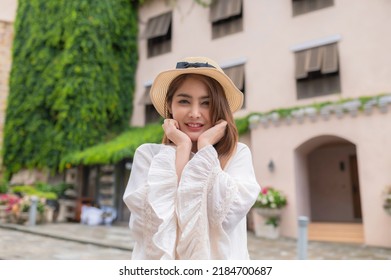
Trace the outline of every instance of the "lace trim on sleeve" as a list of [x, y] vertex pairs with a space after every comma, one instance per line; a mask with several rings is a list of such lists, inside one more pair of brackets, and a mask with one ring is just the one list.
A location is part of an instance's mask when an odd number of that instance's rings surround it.
[[208, 193], [216, 177], [221, 171], [220, 164], [215, 150], [212, 146], [208, 146], [198, 152], [188, 164], [184, 168], [178, 190], [178, 197], [177, 212], [181, 234], [177, 250], [178, 256], [182, 259], [210, 259], [211, 257], [208, 214]]
[[131, 229], [131, 233], [132, 237], [137, 244], [139, 248], [144, 248], [144, 250], [134, 250], [132, 256], [133, 259], [159, 259], [162, 252], [158, 251], [152, 242], [151, 237], [158, 227], [160, 223], [153, 214], [153, 210], [147, 201], [148, 186], [140, 188], [125, 198], [131, 212], [131, 215], [129, 225]]
[[[147, 200], [148, 198], [148, 204], [154, 212], [161, 223], [159, 225], [157, 230], [153, 235], [152, 240], [155, 246], [163, 252], [161, 259], [175, 259], [176, 232], [177, 230], [177, 219], [175, 211], [177, 184], [177, 178], [175, 166], [175, 158], [176, 150], [172, 147], [164, 145], [159, 153], [154, 158], [152, 162], [148, 176], [148, 180], [149, 190]], [[149, 223], [149, 219], [147, 216], [145, 222]], [[153, 230], [147, 234], [152, 234]]]

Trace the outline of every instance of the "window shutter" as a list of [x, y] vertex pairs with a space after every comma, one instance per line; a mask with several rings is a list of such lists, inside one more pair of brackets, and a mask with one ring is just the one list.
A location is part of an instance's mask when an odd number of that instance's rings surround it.
[[235, 85], [239, 90], [243, 91], [244, 87], [244, 66], [243, 64], [241, 65], [235, 66], [223, 69], [227, 76], [232, 80]]
[[318, 5], [319, 9], [324, 8], [331, 6], [335, 5], [334, 4], [334, 1], [332, 0], [318, 0]]
[[295, 71], [296, 75], [296, 79], [302, 79], [307, 77], [308, 73], [307, 74], [306, 63], [308, 51], [306, 50], [302, 51], [300, 51], [295, 53], [295, 61], [296, 69]]
[[305, 8], [302, 1], [293, 1], [292, 3], [293, 15], [299, 15], [305, 13]]
[[138, 103], [140, 105], [151, 105], [152, 103], [150, 96], [150, 93], [149, 95], [151, 88], [151, 86], [147, 86], [146, 85], [145, 90], [143, 94]]
[[323, 47], [323, 61], [321, 70], [322, 74], [334, 73], [338, 71], [338, 60], [337, 45], [335, 44], [331, 44]]
[[307, 55], [307, 63], [306, 68], [307, 72], [311, 72], [318, 71], [321, 69], [322, 61], [322, 47], [317, 47], [315, 48], [314, 48], [307, 50], [308, 54]]
[[242, 0], [218, 0], [214, 1], [210, 8], [210, 20], [211, 22], [215, 22], [234, 16], [240, 15], [242, 7]]
[[148, 20], [147, 27], [143, 36], [144, 38], [149, 39], [150, 39], [166, 35], [168, 32], [171, 22], [172, 18], [172, 14], [173, 13], [170, 12], [154, 17]]

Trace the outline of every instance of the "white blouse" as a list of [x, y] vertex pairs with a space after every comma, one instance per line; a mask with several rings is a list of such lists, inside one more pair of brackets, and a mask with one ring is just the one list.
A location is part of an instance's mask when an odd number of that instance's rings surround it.
[[248, 147], [242, 143], [238, 143], [236, 152], [222, 171], [217, 153], [212, 145], [207, 146], [195, 153], [183, 170], [179, 184], [175, 167], [176, 147], [162, 144], [143, 144], [136, 151], [128, 184], [123, 197], [124, 201], [131, 212], [129, 225], [135, 243], [131, 259], [248, 259], [246, 215], [254, 203], [261, 188], [256, 180], [253, 168], [251, 153]]

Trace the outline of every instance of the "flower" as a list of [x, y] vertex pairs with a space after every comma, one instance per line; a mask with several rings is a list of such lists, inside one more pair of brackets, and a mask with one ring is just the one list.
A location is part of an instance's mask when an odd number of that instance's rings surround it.
[[10, 211], [15, 204], [19, 203], [20, 198], [18, 196], [10, 194], [0, 194], [0, 205], [6, 205], [7, 207], [6, 212]]
[[282, 208], [286, 206], [287, 202], [286, 196], [283, 193], [278, 190], [272, 187], [264, 187], [260, 192], [253, 207], [258, 208], [263, 208], [278, 209]]
[[276, 228], [279, 224], [280, 220], [281, 209], [286, 206], [287, 202], [287, 198], [283, 193], [276, 189], [272, 187], [263, 187], [259, 194], [253, 207], [257, 209], [257, 212], [261, 214], [265, 219], [265, 225], [272, 225]]

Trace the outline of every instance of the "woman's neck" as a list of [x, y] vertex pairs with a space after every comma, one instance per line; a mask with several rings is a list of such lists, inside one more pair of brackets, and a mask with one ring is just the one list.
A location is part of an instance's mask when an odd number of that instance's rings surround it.
[[196, 153], [197, 153], [198, 150], [197, 141], [193, 142], [192, 143], [192, 147], [191, 152]]

